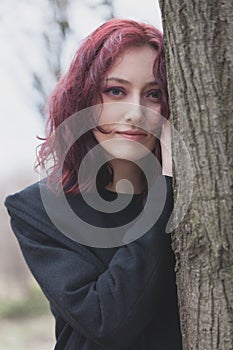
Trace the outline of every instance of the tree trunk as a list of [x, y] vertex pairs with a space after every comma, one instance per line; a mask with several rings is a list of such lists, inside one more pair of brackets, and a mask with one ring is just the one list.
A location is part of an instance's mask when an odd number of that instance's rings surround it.
[[[232, 204], [232, 183], [233, 127], [232, 123], [233, 111], [233, 2], [228, 0], [189, 0], [160, 0], [164, 29], [169, 95], [172, 124], [184, 140], [190, 154], [194, 171], [193, 194], [188, 211], [173, 235], [173, 246], [177, 261], [177, 283], [184, 350], [216, 350], [233, 350], [233, 255]], [[175, 159], [179, 152], [179, 145], [173, 137], [173, 152]], [[180, 182], [179, 174], [175, 175], [174, 189]], [[185, 201], [185, 193], [181, 193]], [[183, 161], [184, 170], [186, 165]]]

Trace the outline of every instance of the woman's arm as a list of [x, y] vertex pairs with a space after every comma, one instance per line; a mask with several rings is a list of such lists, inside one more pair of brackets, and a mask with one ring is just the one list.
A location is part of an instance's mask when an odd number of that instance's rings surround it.
[[167, 176], [172, 177], [172, 160], [171, 141], [171, 125], [169, 121], [167, 120], [162, 126], [162, 130], [160, 140], [161, 147], [162, 161], [162, 174]]
[[[173, 263], [169, 235], [164, 233], [166, 224], [172, 209], [172, 201], [171, 178], [166, 177], [167, 195], [164, 209], [159, 219], [144, 236], [129, 244], [119, 248], [114, 255], [108, 267], [100, 266], [98, 261], [90, 258], [88, 247], [79, 245], [64, 236], [51, 224], [44, 219], [47, 213], [39, 213], [39, 209], [33, 209], [33, 204], [40, 200], [39, 193], [30, 195], [31, 203], [23, 192], [7, 198], [6, 205], [11, 216], [11, 224], [14, 232], [17, 237], [26, 261], [45, 294], [62, 316], [73, 328], [78, 330], [82, 335], [96, 343], [117, 350], [127, 348], [151, 321], [159, 304], [163, 287], [164, 276]], [[165, 179], [162, 175], [156, 182], [157, 197], [159, 202], [161, 194], [161, 181]]]

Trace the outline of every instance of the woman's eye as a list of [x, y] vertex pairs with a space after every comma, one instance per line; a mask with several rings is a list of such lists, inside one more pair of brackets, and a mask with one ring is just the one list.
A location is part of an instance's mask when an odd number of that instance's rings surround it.
[[150, 99], [155, 100], [157, 101], [161, 99], [161, 90], [157, 89], [155, 90], [153, 90], [149, 92], [147, 96], [150, 98]]
[[105, 93], [107, 93], [114, 96], [120, 96], [124, 94], [124, 92], [121, 88], [115, 87], [110, 87], [111, 88], [107, 88], [105, 91]]

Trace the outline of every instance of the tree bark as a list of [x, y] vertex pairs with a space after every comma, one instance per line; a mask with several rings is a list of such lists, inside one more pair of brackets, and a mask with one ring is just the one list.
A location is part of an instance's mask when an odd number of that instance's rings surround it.
[[[232, 204], [232, 186], [233, 124], [233, 2], [228, 0], [189, 0], [160, 0], [164, 29], [171, 122], [184, 140], [190, 154], [194, 172], [193, 195], [187, 214], [173, 234], [173, 247], [176, 257], [177, 283], [184, 350], [217, 350], [233, 350], [233, 249]], [[179, 143], [173, 138], [173, 151], [175, 158], [179, 152]], [[181, 180], [175, 171], [174, 187], [176, 196], [176, 188]], [[181, 193], [184, 199], [186, 193]], [[185, 171], [185, 161], [183, 167]]]

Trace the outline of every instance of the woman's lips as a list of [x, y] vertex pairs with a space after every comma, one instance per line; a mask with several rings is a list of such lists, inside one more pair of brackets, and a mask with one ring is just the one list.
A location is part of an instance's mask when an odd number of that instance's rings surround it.
[[140, 140], [146, 137], [148, 135], [139, 131], [138, 132], [132, 131], [126, 131], [124, 132], [117, 132], [121, 137], [126, 138], [130, 140], [136, 140], [134, 141]]

